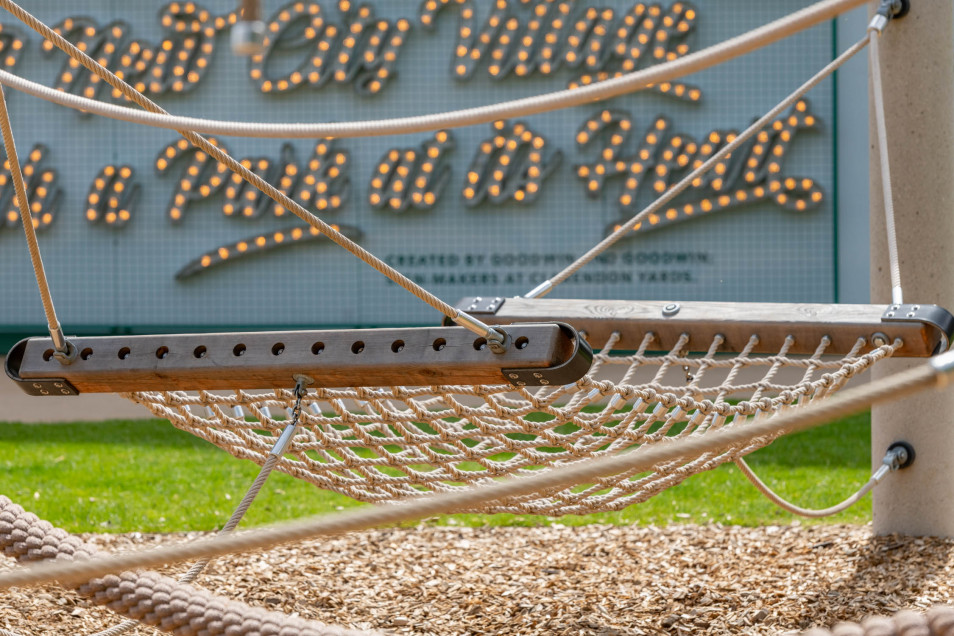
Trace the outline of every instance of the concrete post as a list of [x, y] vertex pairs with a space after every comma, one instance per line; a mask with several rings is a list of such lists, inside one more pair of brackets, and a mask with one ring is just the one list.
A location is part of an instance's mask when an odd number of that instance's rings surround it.
[[[954, 11], [950, 2], [911, 0], [910, 14], [889, 24], [881, 40], [881, 68], [897, 230], [902, 285], [905, 303], [938, 304], [954, 312]], [[905, 440], [914, 446], [917, 458], [913, 466], [890, 476], [874, 491], [874, 529], [877, 534], [897, 533], [954, 537], [954, 391], [949, 390], [900, 401], [872, 410], [872, 461], [877, 466], [891, 442]], [[873, 303], [891, 303], [891, 290], [874, 111], [870, 116], [871, 298]], [[886, 376], [923, 361], [889, 361], [875, 370], [876, 377]]]

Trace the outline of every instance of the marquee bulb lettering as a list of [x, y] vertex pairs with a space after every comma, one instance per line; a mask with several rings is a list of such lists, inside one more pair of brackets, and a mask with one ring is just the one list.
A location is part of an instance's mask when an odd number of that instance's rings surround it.
[[525, 204], [534, 201], [540, 193], [543, 182], [559, 165], [562, 159], [562, 150], [550, 151], [547, 141], [522, 122], [511, 124], [505, 121], [497, 121], [492, 126], [495, 136], [480, 143], [467, 172], [462, 193], [466, 206], [475, 206], [486, 200], [495, 203], [511, 200]]
[[401, 212], [411, 207], [423, 210], [432, 209], [440, 198], [450, 177], [450, 167], [444, 160], [447, 154], [455, 148], [455, 141], [451, 132], [440, 130], [431, 139], [422, 143], [418, 148], [391, 149], [382, 156], [373, 172], [368, 193], [368, 202], [373, 208]]

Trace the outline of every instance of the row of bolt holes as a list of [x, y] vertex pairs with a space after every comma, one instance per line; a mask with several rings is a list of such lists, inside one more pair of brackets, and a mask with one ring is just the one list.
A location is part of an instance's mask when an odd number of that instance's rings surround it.
[[[193, 356], [198, 359], [204, 358], [209, 353], [205, 346], [200, 345], [193, 350]], [[362, 341], [355, 341], [350, 348], [353, 354], [361, 354], [364, 350], [366, 344]], [[446, 340], [438, 337], [431, 345], [434, 351], [442, 351], [446, 346]], [[404, 350], [406, 343], [402, 340], [395, 340], [391, 345], [392, 352], [398, 353]], [[529, 343], [528, 337], [519, 337], [514, 342], [514, 346], [520, 350], [525, 349]], [[486, 338], [477, 338], [473, 344], [474, 349], [479, 351], [485, 349], [488, 344]], [[247, 352], [246, 344], [237, 344], [233, 349], [233, 355], [237, 357], [242, 356]], [[280, 342], [272, 346], [271, 351], [273, 355], [278, 356], [285, 352], [285, 344]], [[324, 351], [326, 345], [322, 342], [315, 342], [311, 348], [312, 354], [317, 355]], [[169, 353], [169, 347], [162, 346], [157, 349], [155, 354], [158, 359], [164, 359]], [[131, 354], [130, 348], [124, 347], [118, 351], [118, 358], [125, 361]], [[88, 360], [93, 354], [93, 349], [86, 348], [81, 351], [80, 356], [83, 360]], [[43, 357], [45, 361], [50, 361], [54, 354], [53, 349], [45, 351]]]

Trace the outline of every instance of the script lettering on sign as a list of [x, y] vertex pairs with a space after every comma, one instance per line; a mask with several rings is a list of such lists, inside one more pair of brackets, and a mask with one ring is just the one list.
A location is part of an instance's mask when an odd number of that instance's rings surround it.
[[[72, 17], [64, 19], [53, 27], [56, 32], [72, 42], [81, 50], [142, 93], [186, 92], [196, 87], [208, 71], [215, 45], [216, 21], [207, 10], [192, 2], [172, 2], [160, 10], [159, 19], [167, 34], [159, 44], [130, 38], [131, 28], [128, 23], [118, 20], [102, 25], [90, 17]], [[70, 59], [63, 64], [55, 82], [57, 89], [95, 99], [107, 96], [116, 100], [123, 98], [119, 90], [111, 88], [98, 76], [85, 69], [76, 60]], [[53, 54], [55, 47], [51, 42], [44, 40], [41, 49], [48, 54]], [[222, 27], [236, 20], [219, 18]]]
[[[47, 228], [54, 222], [63, 190], [57, 185], [57, 171], [44, 166], [48, 150], [44, 145], [37, 144], [31, 150], [21, 168], [34, 228], [42, 230]], [[11, 174], [9, 161], [4, 158], [0, 175], [0, 210], [6, 210], [4, 217], [4, 224], [9, 227], [20, 226], [21, 215]]]
[[344, 19], [342, 23], [327, 21], [319, 4], [300, 1], [290, 3], [273, 15], [268, 23], [264, 54], [252, 56], [249, 75], [263, 93], [284, 92], [305, 85], [318, 89], [329, 82], [352, 85], [358, 93], [371, 95], [379, 93], [394, 76], [398, 57], [411, 26], [407, 19], [390, 20], [375, 17], [373, 6], [363, 3], [357, 6], [349, 0], [339, 0], [337, 6]]
[[530, 203], [539, 195], [543, 181], [559, 166], [563, 154], [561, 150], [549, 151], [547, 141], [522, 122], [511, 124], [504, 121], [497, 121], [492, 126], [495, 135], [481, 143], [470, 164], [462, 192], [466, 206], [475, 206], [486, 200], [496, 204], [510, 199], [520, 203]]
[[438, 131], [433, 138], [421, 144], [419, 148], [391, 149], [380, 159], [371, 179], [368, 197], [369, 204], [376, 209], [386, 208], [400, 213], [410, 207], [423, 210], [432, 209], [441, 196], [450, 176], [450, 166], [444, 162], [445, 157], [455, 146], [453, 135], [446, 131]]
[[138, 199], [141, 189], [140, 185], [133, 182], [134, 174], [133, 168], [128, 165], [117, 166], [109, 165], [104, 167], [94, 179], [91, 185], [87, 198], [86, 220], [90, 223], [97, 223], [102, 220], [110, 227], [120, 228], [125, 226], [132, 216], [132, 209]]
[[[817, 127], [817, 118], [811, 113], [808, 100], [799, 100], [788, 113], [779, 117], [752, 139], [717, 163], [709, 173], [694, 180], [689, 188], [677, 198], [672, 206], [635, 225], [634, 231], [645, 230], [758, 201], [770, 200], [785, 209], [800, 212], [817, 207], [824, 198], [823, 190], [812, 178], [782, 175], [782, 162], [798, 131]], [[672, 132], [672, 123], [661, 115], [644, 132], [634, 154], [626, 154], [634, 126], [632, 116], [622, 111], [604, 110], [586, 121], [577, 133], [576, 142], [582, 148], [596, 147], [600, 153], [594, 162], [576, 166], [576, 175], [584, 181], [587, 194], [592, 198], [601, 198], [608, 180], [618, 177], [625, 179], [616, 196], [620, 213], [628, 217], [638, 212], [637, 198], [646, 183], [650, 182], [653, 198], [663, 194], [692, 170], [697, 168], [737, 137], [739, 132], [714, 130], [699, 142], [688, 135]], [[615, 224], [608, 229], [615, 231], [620, 225]]]
[[[459, 5], [460, 23], [451, 66], [451, 75], [461, 81], [471, 78], [483, 64], [489, 76], [497, 80], [512, 75], [524, 77], [534, 74], [550, 75], [562, 67], [581, 72], [567, 83], [572, 88], [632, 72], [645, 65], [674, 60], [691, 52], [686, 40], [698, 19], [696, 9], [686, 2], [676, 2], [665, 8], [657, 3], [636, 2], [626, 11], [593, 7], [577, 10], [573, 0], [521, 0], [522, 10], [514, 0], [494, 0], [482, 21], [477, 12], [478, 3], [468, 0], [425, 0], [420, 7], [419, 20], [426, 29], [434, 30], [438, 13], [448, 5]], [[699, 101], [702, 91], [697, 87], [679, 82], [665, 82], [652, 87], [656, 91], [690, 101]]]

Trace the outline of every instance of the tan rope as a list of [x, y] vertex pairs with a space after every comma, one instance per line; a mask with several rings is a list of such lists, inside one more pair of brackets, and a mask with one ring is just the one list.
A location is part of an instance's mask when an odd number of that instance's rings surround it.
[[[497, 341], [503, 340], [501, 334], [469, 315], [458, 310], [411, 280], [342, 234], [240, 163], [221, 149], [193, 131], [177, 130], [184, 138], [251, 184], [314, 228], [419, 299], [457, 323], [490, 340]], [[0, 5], [20, 20], [124, 95], [128, 99], [148, 111], [165, 115], [168, 113], [29, 13], [10, 0], [0, 0]]]
[[[214, 595], [208, 591], [177, 582], [153, 572], [124, 572], [77, 584], [77, 592], [95, 604], [105, 606], [118, 613], [180, 636], [204, 636], [214, 634], [256, 634], [265, 635], [294, 634], [304, 636], [367, 636], [367, 632], [360, 632], [326, 625], [252, 607]], [[88, 559], [96, 555], [96, 550], [79, 539], [24, 510], [4, 496], [0, 496], [0, 551], [20, 561], [52, 561], [67, 563], [74, 559]]]
[[[235, 509], [227, 522], [218, 533], [220, 535], [232, 532], [238, 525], [258, 494], [279, 460], [279, 456], [272, 454], [261, 468], [256, 478], [248, 489], [240, 503]], [[93, 634], [93, 636], [119, 636], [140, 625], [140, 620], [128, 620], [110, 628]], [[178, 583], [185, 584], [192, 583], [211, 561], [208, 557], [195, 562], [185, 574], [178, 579]]]
[[776, 505], [790, 513], [809, 518], [821, 518], [837, 514], [847, 509], [862, 499], [879, 483], [884, 474], [881, 468], [858, 490], [838, 503], [823, 509], [814, 509], [801, 507], [786, 500], [776, 493], [755, 473], [744, 459], [740, 457], [734, 462], [747, 479], [768, 499]]
[[836, 625], [831, 629], [815, 628], [802, 632], [803, 636], [948, 636], [954, 632], [954, 607], [946, 606], [931, 607], [924, 615], [908, 610], [903, 610], [890, 617], [869, 616], [859, 623], [843, 622]]
[[298, 138], [339, 138], [404, 134], [471, 125], [518, 117], [591, 103], [629, 93], [700, 71], [768, 45], [864, 4], [865, 0], [825, 0], [714, 46], [646, 69], [578, 88], [486, 106], [430, 115], [369, 121], [309, 124], [245, 122], [241, 123], [172, 116], [156, 113], [143, 113], [54, 90], [0, 70], [0, 83], [64, 106], [103, 116], [145, 125], [228, 136]]
[[868, 43], [867, 36], [849, 48], [741, 133], [732, 141], [722, 148], [701, 165], [686, 176], [640, 212], [622, 224], [613, 232], [567, 267], [526, 294], [525, 298], [535, 298], [544, 296], [614, 244], [624, 236], [630, 233], [635, 226], [650, 215], [655, 214], [685, 190], [697, 179], [702, 176], [750, 138], [755, 135], [815, 86], [826, 78], [865, 47]]
[[330, 516], [278, 525], [149, 551], [64, 563], [44, 564], [0, 574], [0, 588], [31, 585], [57, 580], [70, 584], [118, 571], [231, 553], [264, 549], [283, 543], [338, 534], [455, 511], [475, 504], [529, 495], [539, 491], [556, 489], [622, 472], [643, 472], [663, 463], [701, 456], [705, 453], [743, 446], [757, 439], [805, 430], [870, 406], [897, 399], [926, 389], [946, 385], [953, 361], [954, 354], [945, 354], [934, 361], [866, 385], [847, 390], [838, 396], [749, 425], [727, 427], [706, 436], [694, 436], [641, 448], [633, 452], [583, 461], [544, 473], [496, 483], [477, 489], [441, 494], [395, 505], [366, 508]]
[[55, 310], [49, 284], [40, 252], [26, 190], [13, 136], [12, 128], [2, 87], [0, 87], [0, 126], [9, 169], [14, 183], [17, 203], [32, 264], [48, 326], [55, 348], [62, 356], [60, 361], [66, 361], [69, 353], [69, 346], [65, 338]]

